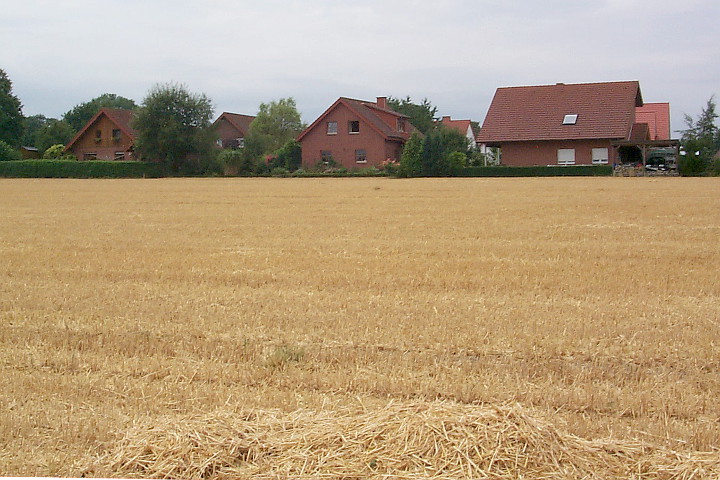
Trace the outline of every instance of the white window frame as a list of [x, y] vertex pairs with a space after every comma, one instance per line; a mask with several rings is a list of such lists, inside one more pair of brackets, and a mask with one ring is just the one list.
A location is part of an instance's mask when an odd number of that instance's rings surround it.
[[573, 125], [577, 124], [578, 114], [566, 114], [564, 117], [563, 121], [563, 125]]
[[562, 148], [557, 150], [557, 161], [558, 165], [575, 165], [575, 149]]
[[125, 152], [123, 151], [119, 152], [114, 152], [114, 160], [117, 161], [124, 161], [125, 159]]
[[[348, 134], [355, 135], [360, 133], [360, 121], [358, 120], [351, 120], [349, 121], [348, 122]], [[357, 124], [357, 130], [353, 130], [352, 128], [353, 124]]]
[[355, 157], [356, 163], [360, 163], [363, 164], [367, 163], [367, 150], [365, 149], [356, 149], [355, 152]]
[[608, 164], [609, 160], [609, 148], [592, 148], [592, 163], [596, 165]]
[[328, 121], [327, 124], [327, 135], [337, 135], [338, 122], [336, 121]]

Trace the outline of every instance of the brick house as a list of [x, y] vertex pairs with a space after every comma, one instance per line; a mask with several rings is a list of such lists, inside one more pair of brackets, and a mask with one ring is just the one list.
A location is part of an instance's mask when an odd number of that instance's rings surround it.
[[502, 164], [514, 166], [549, 165], [583, 165], [620, 163], [637, 150], [630, 147], [617, 147], [622, 142], [642, 142], [650, 140], [648, 124], [636, 124], [636, 108], [644, 106], [638, 81], [624, 81], [618, 82], [567, 84], [498, 88], [489, 109], [477, 139], [478, 143], [500, 148]]
[[132, 129], [130, 125], [134, 111], [119, 109], [102, 108], [65, 147], [65, 151], [73, 154], [80, 160], [111, 160], [122, 161], [135, 159], [133, 154], [136, 131]]
[[227, 112], [223, 112], [213, 124], [218, 137], [217, 142], [218, 147], [223, 148], [242, 148], [244, 145], [244, 138], [249, 134], [250, 125], [255, 118], [254, 116], [245, 115]]
[[388, 108], [386, 97], [378, 97], [376, 102], [372, 102], [341, 97], [334, 103], [297, 137], [302, 146], [302, 166], [306, 168], [331, 159], [338, 164], [350, 169], [377, 166], [386, 160], [399, 160], [404, 143], [416, 129], [409, 123], [408, 117]]

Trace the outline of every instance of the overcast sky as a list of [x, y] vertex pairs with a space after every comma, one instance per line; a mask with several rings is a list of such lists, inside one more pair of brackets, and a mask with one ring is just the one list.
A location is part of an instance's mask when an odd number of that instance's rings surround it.
[[9, 76], [26, 115], [42, 114], [57, 118], [76, 105], [108, 92], [141, 101], [155, 83], [177, 82], [212, 98], [216, 112], [255, 114], [261, 102], [293, 96], [305, 121], [310, 123], [340, 96], [372, 100], [379, 96], [411, 97], [417, 102], [427, 97], [438, 109], [438, 114], [483, 121], [496, 87], [507, 86], [630, 80], [639, 80], [645, 102], [670, 101], [673, 130], [682, 129], [684, 112], [695, 117], [711, 95], [720, 93], [720, 1], [716, 0], [475, 0], [285, 0], [281, 1], [179, 0], [0, 0], [0, 66]]

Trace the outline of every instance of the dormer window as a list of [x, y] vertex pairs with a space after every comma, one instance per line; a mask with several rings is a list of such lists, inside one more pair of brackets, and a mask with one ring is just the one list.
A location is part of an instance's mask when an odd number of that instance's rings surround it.
[[400, 132], [405, 132], [405, 119], [403, 118], [398, 118], [397, 121], [397, 130]]
[[574, 125], [577, 123], [578, 115], [579, 114], [566, 114], [564, 117], [562, 125]]

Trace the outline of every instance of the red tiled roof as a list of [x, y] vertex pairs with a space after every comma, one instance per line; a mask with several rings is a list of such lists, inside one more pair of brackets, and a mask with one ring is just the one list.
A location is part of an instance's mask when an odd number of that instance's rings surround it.
[[245, 136], [249, 133], [250, 125], [255, 118], [255, 116], [246, 115], [227, 112], [223, 112], [213, 124], [217, 124], [220, 120], [224, 118], [226, 120], [237, 129]]
[[667, 140], [671, 138], [670, 121], [670, 106], [666, 101], [661, 103], [645, 103], [640, 107], [636, 107], [636, 122], [641, 122], [649, 124], [650, 140]]
[[134, 115], [134, 110], [120, 109], [102, 108], [77, 134], [65, 147], [65, 151], [69, 150], [77, 140], [81, 138], [84, 133], [103, 115], [108, 117], [131, 141], [134, 141], [137, 136], [137, 131], [130, 126]]
[[445, 116], [440, 120], [440, 124], [444, 125], [449, 128], [455, 129], [463, 135], [467, 135], [468, 130], [471, 126], [471, 120], [452, 120], [450, 116]]
[[387, 108], [383, 108], [372, 102], [344, 97], [341, 97], [334, 103], [297, 137], [298, 142], [321, 121], [330, 112], [339, 104], [343, 104], [349, 109], [354, 112], [364, 120], [387, 140], [395, 139], [404, 141], [407, 140], [415, 129], [408, 121], [404, 132], [397, 131], [397, 125], [390, 125], [383, 120], [376, 112], [383, 112], [391, 115], [396, 118], [409, 118], [404, 115]]
[[[643, 105], [638, 81], [600, 83], [570, 84], [498, 88], [477, 138], [481, 143], [493, 143], [513, 141], [525, 141], [604, 138], [628, 139], [634, 120], [635, 107]], [[577, 115], [576, 124], [563, 125], [564, 115]]]

